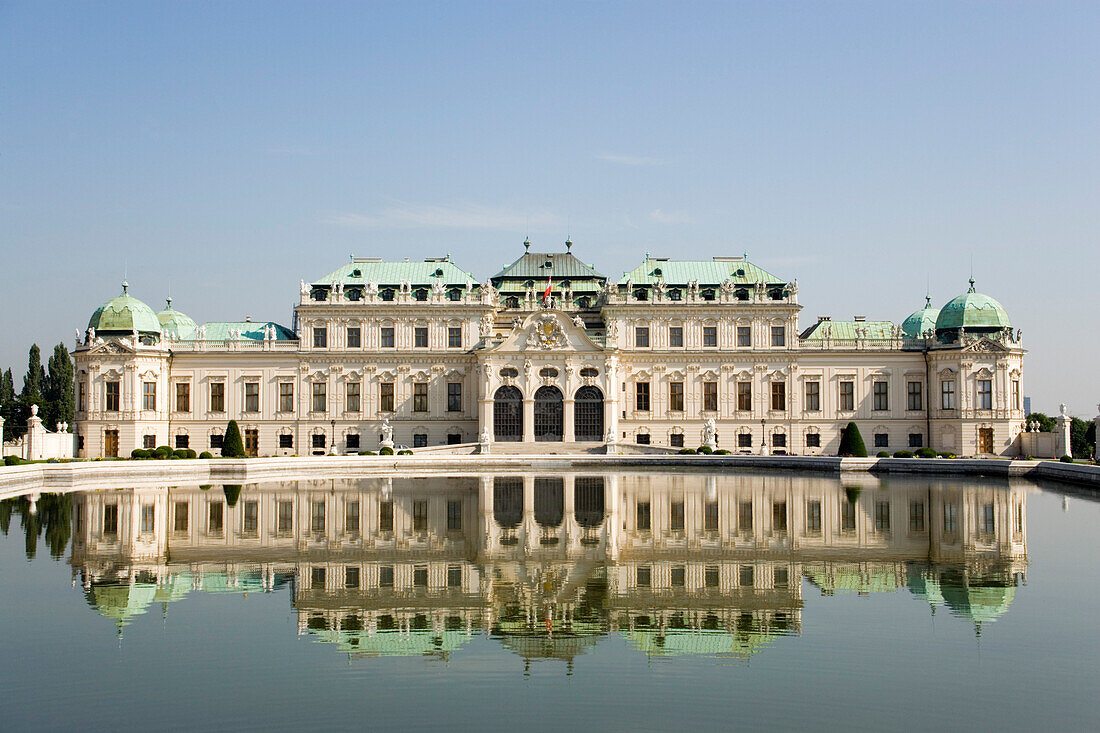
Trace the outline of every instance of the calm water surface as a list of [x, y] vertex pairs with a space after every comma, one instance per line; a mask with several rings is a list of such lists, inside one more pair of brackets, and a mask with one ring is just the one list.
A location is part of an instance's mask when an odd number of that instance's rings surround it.
[[299, 728], [551, 730], [769, 727], [811, 729], [1100, 729], [1096, 685], [1100, 503], [1028, 482], [821, 478], [778, 474], [546, 473], [419, 478], [298, 480], [237, 486], [114, 486], [0, 502], [0, 680], [6, 693], [0, 721], [3, 730], [90, 729]]

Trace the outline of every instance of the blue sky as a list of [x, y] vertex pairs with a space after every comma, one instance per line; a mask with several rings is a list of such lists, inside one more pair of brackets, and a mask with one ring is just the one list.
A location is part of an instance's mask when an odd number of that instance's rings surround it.
[[299, 279], [318, 279], [354, 254], [419, 257], [447, 254], [483, 279], [517, 256], [528, 231], [535, 248], [558, 249], [570, 234], [577, 254], [613, 277], [635, 266], [645, 253], [684, 258], [747, 253], [755, 263], [799, 283], [803, 327], [822, 314], [900, 320], [922, 303], [926, 285], [938, 305], [965, 290], [972, 266], [979, 288], [1002, 301], [1030, 350], [1024, 385], [1036, 408], [1053, 412], [1061, 400], [1081, 416], [1094, 416], [1100, 390], [1092, 374], [1099, 352], [1095, 327], [1100, 153], [1100, 3], [222, 3], [4, 3], [0, 5], [0, 252], [2, 263], [0, 363], [22, 376], [28, 343], [68, 342], [126, 275], [133, 294], [159, 309], [170, 288], [176, 306], [201, 321], [256, 317], [288, 322]]

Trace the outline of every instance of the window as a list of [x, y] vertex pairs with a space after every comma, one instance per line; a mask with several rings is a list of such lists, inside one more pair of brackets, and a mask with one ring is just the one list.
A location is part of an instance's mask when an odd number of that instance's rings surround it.
[[315, 326], [312, 330], [313, 334], [313, 348], [327, 348], [327, 327], [319, 327]]
[[685, 586], [686, 572], [686, 568], [682, 566], [671, 567], [670, 578], [670, 582], [673, 587], [681, 587]]
[[923, 434], [919, 433], [909, 433], [908, 436], [908, 446], [911, 448], [919, 448], [923, 447]]
[[327, 385], [323, 382], [314, 382], [312, 385], [312, 412], [325, 412], [327, 405]]
[[772, 442], [773, 448], [786, 448], [787, 442], [787, 437], [785, 433], [775, 433], [772, 437]]
[[451, 588], [462, 587], [462, 567], [459, 565], [449, 565], [447, 569], [447, 586]]
[[771, 343], [772, 347], [781, 347], [785, 346], [785, 326], [771, 326]]
[[841, 504], [841, 532], [854, 532], [856, 527], [856, 508], [854, 503], [845, 498]]
[[246, 382], [244, 386], [245, 390], [244, 409], [245, 412], [259, 412], [260, 408], [259, 401], [259, 394], [260, 386], [258, 382]]
[[77, 384], [77, 403], [76, 410], [79, 412], [84, 412], [86, 408], [86, 383], [82, 378]]
[[381, 345], [382, 348], [395, 348], [395, 332], [393, 327], [381, 327], [380, 331]]
[[806, 447], [820, 448], [820, 433], [808, 433], [806, 436]]
[[909, 529], [913, 532], [921, 532], [925, 531], [925, 506], [923, 502], [919, 501], [910, 502], [909, 511]]
[[976, 409], [983, 410], [988, 410], [992, 409], [992, 380], [977, 380], [977, 404]]
[[462, 348], [462, 331], [461, 327], [448, 327], [448, 348]]
[[650, 382], [636, 382], [636, 411], [650, 411]]
[[888, 382], [882, 381], [875, 381], [873, 384], [873, 410], [878, 411], [884, 411], [889, 410]]
[[360, 412], [361, 404], [361, 382], [348, 382], [346, 385], [346, 412], [352, 413], [356, 413]]
[[461, 412], [463, 408], [462, 405], [462, 382], [453, 382], [447, 384], [447, 412]]
[[854, 381], [841, 381], [839, 384], [839, 409], [842, 411], [854, 411]]
[[887, 433], [875, 433], [873, 436], [874, 443], [874, 447], [879, 448], [885, 448], [889, 446], [889, 437]]
[[105, 410], [109, 412], [116, 412], [120, 410], [120, 381], [107, 381], [105, 384]]
[[742, 532], [753, 530], [753, 506], [751, 502], [740, 502], [738, 513], [738, 527]]
[[648, 566], [640, 566], [636, 568], [636, 585], [639, 587], [649, 587], [651, 583], [651, 568]]
[[383, 412], [393, 412], [395, 400], [395, 386], [393, 382], [385, 382], [380, 384], [380, 400], [379, 409]]
[[702, 409], [705, 411], [718, 411], [718, 383], [713, 381], [708, 381], [703, 383], [703, 405]]
[[414, 384], [413, 403], [413, 412], [428, 412], [428, 384], [421, 382]]
[[804, 410], [809, 411], [816, 412], [820, 411], [820, 382], [816, 381], [810, 381], [805, 383], [805, 401]]
[[1012, 410], [1021, 410], [1020, 399], [1020, 380], [1016, 379], [1011, 381], [1011, 390]]
[[212, 382], [210, 385], [210, 411], [220, 413], [225, 411], [225, 382]]
[[179, 434], [175, 436], [175, 448], [182, 448], [184, 449], [189, 448], [189, 436], [185, 434]]
[[638, 502], [636, 508], [636, 529], [640, 531], [648, 531], [651, 527], [651, 506], [649, 502]]
[[279, 412], [293, 412], [294, 408], [294, 387], [293, 383], [287, 382], [279, 382]]
[[703, 347], [717, 347], [717, 326], [703, 326]]
[[360, 586], [360, 569], [357, 567], [345, 567], [345, 576], [344, 587], [350, 589], [358, 589]]
[[360, 433], [347, 433], [345, 440], [346, 448], [351, 449], [360, 449]]
[[142, 387], [143, 387], [142, 398], [142, 409], [146, 411], [156, 411], [156, 382], [144, 381]]
[[787, 531], [787, 506], [785, 501], [773, 502], [773, 531]]
[[322, 449], [326, 447], [326, 435], [322, 434], [313, 434], [311, 444], [313, 448], [318, 449]]
[[941, 409], [946, 410], [954, 410], [956, 405], [955, 390], [955, 380], [945, 380], [941, 382]]
[[103, 521], [103, 534], [108, 535], [116, 535], [118, 524], [118, 507], [117, 503], [104, 504]]
[[310, 582], [310, 588], [316, 590], [322, 590], [325, 588], [326, 580], [326, 568], [322, 567], [311, 567]]
[[649, 348], [649, 327], [635, 327], [635, 346], [639, 348]]
[[151, 504], [143, 504], [141, 507], [141, 533], [151, 533], [155, 531], [155, 505]]
[[458, 531], [462, 530], [462, 502], [459, 500], [449, 500], [447, 503], [447, 529], [450, 531]]
[[953, 533], [957, 531], [958, 507], [956, 504], [949, 503], [944, 505], [944, 515], [943, 528], [945, 533]]
[[207, 530], [210, 535], [221, 535], [224, 529], [224, 511], [225, 503], [221, 501], [215, 501], [208, 504], [208, 525]]
[[190, 383], [186, 382], [179, 382], [175, 384], [175, 410], [178, 412], [190, 412]]
[[907, 409], [911, 411], [919, 411], [923, 409], [923, 386], [922, 382], [916, 381], [909, 381], [907, 384]]
[[674, 411], [684, 411], [684, 383], [679, 381], [669, 383], [669, 410]]
[[812, 534], [820, 534], [822, 529], [821, 524], [821, 500], [810, 500], [807, 505], [806, 528], [807, 533]]
[[669, 327], [669, 346], [675, 348], [683, 347], [683, 328], [680, 326]]
[[428, 331], [427, 327], [414, 327], [414, 348], [428, 348]]
[[259, 448], [259, 433], [258, 429], [245, 429], [243, 432], [243, 439], [246, 456], [251, 457], [257, 457]]
[[417, 433], [413, 435], [413, 447], [426, 447], [428, 444], [428, 435], [423, 433]]
[[751, 338], [751, 326], [738, 326], [736, 330], [737, 340], [737, 347], [751, 347], [752, 343]]
[[995, 531], [995, 513], [993, 504], [983, 504], [981, 510], [981, 523], [980, 530], [982, 534], [993, 534]]
[[346, 333], [347, 347], [357, 349], [361, 347], [361, 331], [360, 327], [351, 327], [349, 326]]
[[670, 530], [675, 531], [683, 531], [685, 526], [684, 505], [684, 501], [673, 501], [670, 505]]
[[147, 450], [152, 450], [156, 448], [156, 435], [143, 435], [143, 448]]
[[717, 532], [719, 529], [719, 524], [718, 501], [711, 501], [704, 504], [704, 530], [710, 532]]
[[752, 410], [752, 386], [750, 382], [737, 382], [737, 411], [747, 412]]
[[682, 298], [682, 292], [678, 289], [670, 289], [668, 292], [668, 296], [669, 300], [674, 301], [680, 301]]
[[380, 297], [382, 301], [389, 302], [393, 302], [395, 295], [395, 291], [391, 288], [387, 288], [380, 291]]
[[651, 436], [647, 433], [639, 433], [636, 437], [636, 441], [638, 444], [649, 445], [651, 442]]
[[222, 434], [215, 434], [210, 434], [209, 445], [210, 443], [210, 448], [219, 450], [222, 448], [224, 437]]
[[788, 568], [784, 567], [782, 568], [774, 568], [774, 578], [773, 583], [775, 588], [787, 588], [789, 584], [789, 572]]
[[393, 532], [393, 505], [392, 501], [385, 501], [379, 503], [379, 532]]
[[771, 382], [771, 410], [776, 411], [782, 411], [786, 409], [786, 382]]
[[322, 501], [313, 501], [311, 504], [311, 531], [317, 533], [322, 533], [325, 531], [326, 519], [326, 504]]
[[704, 581], [705, 587], [712, 588], [717, 588], [719, 585], [719, 568], [716, 566], [706, 566], [704, 573]]
[[360, 505], [358, 501], [350, 501], [345, 504], [345, 516], [344, 531], [350, 533], [358, 533], [360, 530]]
[[744, 565], [739, 567], [738, 580], [738, 585], [744, 587], [752, 587], [754, 584], [754, 567], [750, 565]]
[[174, 517], [173, 530], [177, 532], [188, 532], [188, 514], [189, 504], [185, 501], [178, 501], [174, 503]]
[[255, 535], [258, 530], [258, 501], [244, 501], [242, 519], [242, 532], [247, 535]]
[[277, 532], [280, 534], [290, 534], [293, 530], [293, 501], [282, 500], [278, 502], [277, 515]]
[[737, 437], [737, 443], [739, 448], [752, 448], [752, 437], [751, 433], [739, 433]]
[[428, 502], [424, 500], [413, 501], [413, 530], [422, 532], [427, 530], [428, 508]]
[[450, 301], [456, 302], [461, 300], [462, 294], [461, 290], [457, 288], [453, 288], [448, 291], [448, 297]]
[[284, 433], [278, 436], [278, 446], [282, 449], [289, 449], [294, 447], [294, 434]]
[[890, 531], [890, 505], [888, 501], [876, 501], [874, 506], [875, 516], [875, 530], [881, 532], [886, 532]]
[[462, 443], [462, 437], [461, 433], [447, 433], [447, 445], [456, 445]]
[[670, 435], [670, 446], [680, 448], [684, 447], [684, 435], [681, 433], [677, 433]]

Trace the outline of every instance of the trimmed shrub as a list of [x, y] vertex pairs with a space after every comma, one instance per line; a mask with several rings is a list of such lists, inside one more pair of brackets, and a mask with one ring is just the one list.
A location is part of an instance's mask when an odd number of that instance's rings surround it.
[[923, 458], [936, 458], [938, 454], [933, 448], [929, 447], [922, 447], [915, 452], [918, 457]]
[[208, 451], [204, 451], [198, 455], [198, 458], [206, 460], [213, 458], [213, 455]]
[[882, 458], [890, 457], [890, 453], [886, 450], [880, 450], [876, 455], [877, 457]]
[[11, 455], [4, 457], [4, 466], [13, 466], [22, 465], [27, 462], [18, 456]]
[[363, 450], [358, 453], [358, 455], [363, 456], [374, 456], [378, 455], [376, 452], [367, 450]]
[[842, 432], [840, 448], [838, 454], [843, 457], [867, 457], [867, 451], [859, 429], [855, 422], [849, 422]]
[[709, 454], [713, 453], [713, 449], [706, 445], [701, 445], [696, 451], [697, 453], [702, 454]]
[[395, 454], [393, 448], [387, 446], [381, 448], [378, 455], [391, 456]]
[[397, 452], [397, 455], [412, 455], [413, 451], [409, 449], [402, 449]]
[[223, 492], [226, 498], [227, 504], [230, 508], [235, 507], [238, 501], [242, 487], [241, 485], [223, 485]]
[[186, 457], [190, 459], [195, 459], [198, 455], [194, 449], [186, 448], [188, 449], [184, 449], [186, 452]]
[[212, 485], [206, 484], [204, 485], [200, 485], [199, 488], [204, 491], [208, 490], [212, 488]]
[[907, 450], [897, 450], [893, 455], [893, 457], [902, 458], [913, 458], [917, 456], [911, 451]]
[[131, 451], [130, 458], [133, 459], [146, 459], [151, 457], [151, 451], [144, 449], [135, 449]]
[[185, 459], [190, 457], [187, 449], [179, 448], [180, 449], [175, 449], [174, 454], [175, 457], [181, 459]]
[[224, 437], [221, 451], [223, 457], [230, 458], [242, 458], [246, 457], [243, 441], [239, 427], [235, 420], [230, 420], [227, 427]]
[[1064, 463], [1073, 463], [1073, 459], [1070, 455], [1066, 454], [1068, 455], [1063, 455], [1059, 460]]
[[692, 448], [685, 448], [679, 449], [678, 454], [684, 455], [691, 454], [696, 454], [696, 450]]
[[719, 449], [714, 451], [713, 452], [714, 455], [730, 455], [731, 453], [732, 452], [726, 449]]
[[173, 452], [169, 446], [163, 445], [157, 447], [153, 453], [157, 459], [166, 459], [171, 457]]

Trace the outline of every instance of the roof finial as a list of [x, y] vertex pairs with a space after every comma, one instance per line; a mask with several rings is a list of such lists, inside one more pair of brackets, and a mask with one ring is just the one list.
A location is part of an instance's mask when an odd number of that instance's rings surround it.
[[124, 279], [122, 283], [123, 295], [126, 295], [128, 290], [128, 282]]
[[166, 298], [166, 302], [167, 310], [171, 310], [172, 302], [172, 298], [170, 295]]
[[525, 252], [529, 252], [531, 244], [529, 238], [530, 237], [525, 237], [524, 243], [523, 243], [525, 248]]
[[976, 292], [975, 289], [975, 280], [972, 275], [969, 280], [969, 293], [972, 293]]
[[572, 243], [571, 238], [567, 236], [566, 242], [565, 243], [567, 250], [567, 252], [571, 252]]

